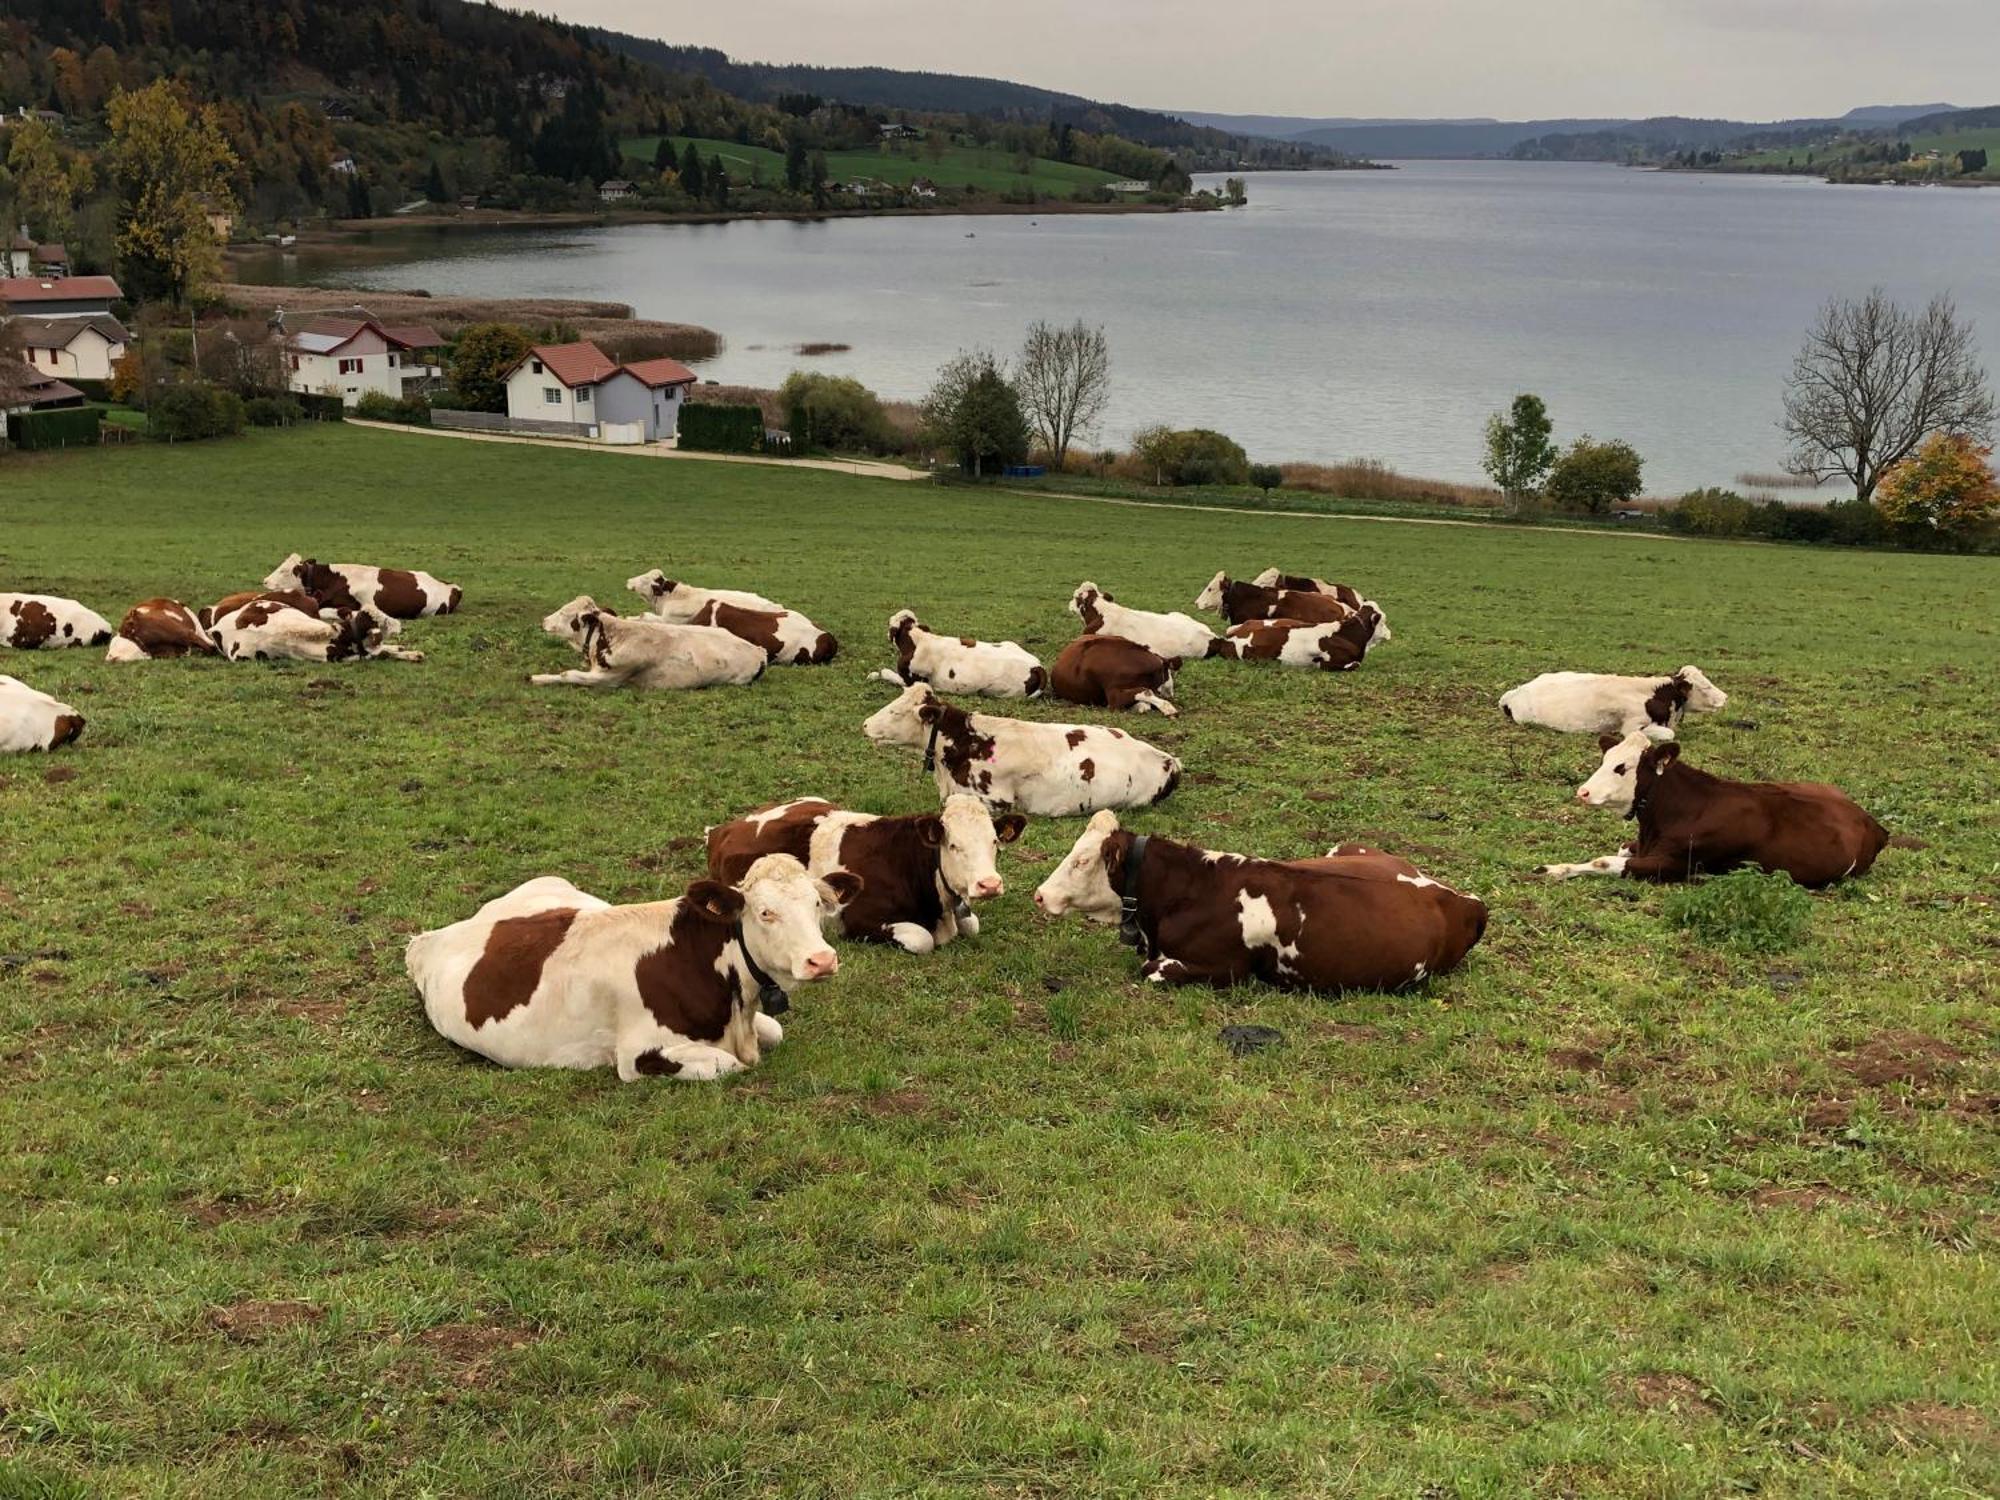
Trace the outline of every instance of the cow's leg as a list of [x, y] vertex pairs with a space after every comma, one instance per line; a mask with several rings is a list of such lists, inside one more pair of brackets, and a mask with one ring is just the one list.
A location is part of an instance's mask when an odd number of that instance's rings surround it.
[[371, 659], [379, 659], [421, 663], [425, 658], [425, 654], [420, 650], [412, 650], [385, 645], [371, 653]]
[[1205, 970], [1173, 957], [1164, 955], [1147, 961], [1140, 971], [1142, 978], [1151, 983], [1169, 985], [1203, 984], [1219, 988], [1226, 988], [1237, 982], [1240, 976], [1228, 970]]
[[1117, 686], [1105, 688], [1106, 708], [1119, 711], [1134, 710], [1144, 711], [1150, 709], [1171, 718], [1177, 716], [1179, 710], [1148, 689]]
[[933, 932], [913, 922], [898, 922], [884, 925], [879, 931], [878, 940], [894, 944], [913, 954], [924, 955], [933, 952], [939, 943]]
[[1624, 874], [1632, 857], [1627, 849], [1614, 854], [1582, 863], [1552, 864], [1538, 867], [1536, 873], [1558, 881], [1588, 875], [1620, 876]]
[[533, 685], [572, 685], [598, 687], [615, 687], [624, 681], [624, 675], [595, 669], [589, 670], [574, 669], [559, 673], [531, 675], [528, 680]]
[[1144, 690], [1135, 694], [1133, 701], [1135, 708], [1142, 711], [1149, 709], [1169, 718], [1178, 717], [1179, 709], [1164, 697], [1149, 690]]
[[741, 1070], [744, 1065], [735, 1054], [705, 1042], [695, 1041], [658, 1026], [646, 1025], [635, 1027], [617, 1040], [616, 1063], [620, 1079], [629, 1082], [642, 1077], [662, 1077], [686, 1081], [707, 1081]]
[[753, 1023], [760, 1046], [767, 1048], [776, 1046], [784, 1040], [784, 1033], [781, 1025], [775, 1018], [760, 1011], [753, 1018]]

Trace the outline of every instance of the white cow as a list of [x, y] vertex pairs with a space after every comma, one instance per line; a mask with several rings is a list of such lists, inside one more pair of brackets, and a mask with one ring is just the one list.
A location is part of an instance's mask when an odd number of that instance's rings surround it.
[[948, 691], [1005, 698], [1039, 696], [1047, 685], [1047, 671], [1033, 654], [1013, 640], [996, 643], [934, 633], [925, 627], [913, 611], [904, 608], [889, 618], [888, 639], [898, 652], [897, 668], [880, 670], [878, 677], [901, 686], [923, 681]]
[[755, 682], [767, 665], [764, 651], [726, 631], [706, 626], [673, 624], [651, 617], [623, 619], [585, 595], [570, 601], [541, 622], [545, 633], [570, 641], [585, 658], [584, 669], [530, 676], [535, 685], [627, 686], [670, 690]]
[[557, 876], [534, 879], [486, 905], [465, 921], [412, 938], [405, 962], [434, 1027], [448, 1039], [507, 1067], [595, 1068], [611, 1063], [625, 1082], [643, 1075], [705, 1081], [752, 1065], [784, 1036], [777, 1020], [797, 985], [835, 974], [840, 962], [822, 933], [822, 920], [861, 889], [860, 878], [841, 870], [816, 880], [792, 857], [773, 854], [755, 862], [736, 886], [698, 879], [677, 899], [614, 907]]
[[25, 650], [108, 645], [114, 630], [107, 620], [76, 601], [49, 595], [0, 592], [0, 645]]
[[462, 599], [462, 589], [421, 571], [348, 563], [325, 564], [293, 552], [261, 584], [266, 591], [300, 591], [318, 600], [323, 606], [347, 609], [368, 608], [385, 617], [403, 620], [458, 612]]
[[327, 662], [362, 659], [377, 659], [422, 662], [425, 654], [390, 645], [388, 639], [397, 624], [369, 609], [309, 611], [285, 598], [259, 594], [246, 599], [233, 598], [205, 612], [210, 636], [228, 660], [292, 660]]
[[753, 592], [719, 589], [706, 589], [668, 578], [661, 570], [655, 569], [628, 579], [627, 588], [645, 600], [651, 612], [665, 619], [683, 623], [690, 620], [713, 600], [750, 610], [783, 613], [787, 607]]
[[1625, 735], [1643, 730], [1656, 739], [1671, 739], [1684, 713], [1708, 713], [1724, 707], [1729, 698], [1697, 668], [1689, 664], [1670, 676], [1630, 676], [1566, 671], [1546, 673], [1502, 695], [1498, 704], [1512, 722], [1538, 725], [1570, 733]]
[[1205, 658], [1216, 634], [1206, 625], [1181, 612], [1158, 613], [1126, 608], [1089, 580], [1076, 588], [1068, 607], [1081, 618], [1086, 633], [1114, 635], [1137, 643], [1164, 659], [1182, 661]]
[[1014, 808], [1035, 816], [1075, 816], [1105, 808], [1144, 806], [1164, 800], [1177, 786], [1182, 769], [1179, 759], [1116, 728], [1032, 722], [968, 712], [941, 702], [927, 684], [914, 684], [863, 723], [863, 731], [873, 743], [922, 748], [942, 798], [967, 791], [993, 807]]
[[0, 754], [52, 750], [75, 741], [85, 727], [86, 720], [70, 706], [10, 676], [0, 675]]

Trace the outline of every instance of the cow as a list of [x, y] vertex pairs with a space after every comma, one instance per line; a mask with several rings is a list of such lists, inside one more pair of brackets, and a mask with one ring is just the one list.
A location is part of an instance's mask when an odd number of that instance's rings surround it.
[[1005, 698], [1038, 696], [1046, 689], [1048, 673], [1035, 656], [1013, 640], [993, 643], [932, 633], [912, 611], [904, 608], [889, 618], [888, 639], [899, 655], [895, 669], [882, 669], [876, 676], [902, 686], [921, 681], [950, 691]]
[[777, 1020], [797, 985], [831, 976], [840, 963], [822, 934], [822, 917], [861, 891], [860, 878], [841, 870], [816, 880], [791, 856], [772, 855], [754, 862], [735, 886], [697, 879], [675, 900], [614, 906], [553, 875], [531, 880], [453, 925], [418, 935], [407, 945], [405, 963], [434, 1027], [448, 1039], [506, 1067], [614, 1068], [624, 1082], [648, 1075], [707, 1081], [752, 1065], [784, 1036]]
[[1373, 604], [1364, 603], [1356, 613], [1340, 623], [1312, 622], [1283, 619], [1250, 621], [1234, 626], [1211, 646], [1210, 656], [1243, 660], [1275, 660], [1286, 666], [1342, 671], [1358, 668], [1381, 628], [1379, 612]]
[[1121, 710], [1154, 711], [1171, 718], [1180, 712], [1168, 699], [1173, 691], [1173, 672], [1180, 662], [1166, 659], [1132, 640], [1109, 634], [1086, 634], [1070, 642], [1056, 658], [1049, 673], [1052, 697], [1076, 704]]
[[1580, 863], [1543, 865], [1536, 872], [1560, 880], [1586, 875], [1610, 875], [1668, 884], [1746, 866], [1786, 874], [1803, 887], [1820, 888], [1869, 870], [1888, 841], [1887, 830], [1840, 789], [1827, 784], [1742, 782], [1700, 771], [1682, 762], [1679, 742], [1660, 742], [1642, 730], [1622, 736], [1606, 734], [1598, 741], [1604, 753], [1599, 768], [1575, 793], [1580, 803], [1621, 813], [1637, 823], [1637, 836], [1615, 854]]
[[1728, 697], [1699, 669], [1689, 664], [1670, 676], [1632, 676], [1565, 671], [1545, 673], [1503, 694], [1498, 703], [1506, 717], [1514, 723], [1538, 725], [1565, 732], [1622, 736], [1647, 728], [1656, 739], [1671, 739], [1685, 714], [1714, 712], [1728, 703]]
[[319, 610], [313, 599], [289, 591], [246, 596], [233, 595], [200, 612], [201, 620], [226, 660], [295, 660], [319, 662], [371, 659], [422, 662], [425, 654], [387, 644], [393, 622], [367, 608]]
[[1294, 619], [1312, 623], [1340, 623], [1357, 610], [1335, 595], [1313, 591], [1288, 591], [1229, 579], [1227, 572], [1218, 572], [1195, 600], [1195, 607], [1217, 613], [1233, 625], [1259, 619]]
[[70, 706], [10, 676], [0, 674], [0, 753], [17, 753], [52, 750], [75, 742], [86, 726], [86, 720]]
[[941, 798], [967, 791], [992, 807], [1046, 817], [1076, 816], [1103, 808], [1150, 805], [1165, 800], [1177, 786], [1183, 769], [1179, 759], [1115, 728], [1032, 722], [968, 712], [940, 700], [927, 684], [913, 684], [863, 723], [863, 731], [873, 743], [924, 749], [924, 769], [933, 772]]
[[843, 868], [862, 876], [862, 893], [841, 910], [841, 931], [851, 939], [895, 944], [914, 954], [926, 954], [980, 928], [971, 904], [1002, 895], [1005, 885], [996, 868], [997, 844], [1014, 842], [1025, 828], [1026, 818], [1015, 812], [995, 818], [979, 798], [958, 792], [946, 798], [938, 813], [883, 817], [842, 810], [824, 799], [806, 798], [772, 806], [707, 830], [708, 867], [711, 878], [727, 882], [738, 878], [757, 859], [771, 853], [789, 853], [819, 877]]
[[192, 610], [178, 600], [161, 597], [139, 602], [126, 613], [107, 649], [106, 661], [118, 662], [220, 655], [219, 649]]
[[569, 602], [541, 621], [544, 632], [571, 642], [585, 659], [584, 669], [529, 676], [530, 684], [663, 689], [693, 689], [716, 685], [744, 685], [758, 680], [768, 663], [762, 650], [726, 631], [704, 626], [674, 624], [651, 617], [623, 618], [585, 594]]
[[319, 601], [322, 606], [349, 609], [365, 607], [391, 619], [404, 620], [459, 612], [463, 590], [424, 572], [349, 563], [325, 564], [293, 553], [261, 583], [264, 591], [300, 591]]
[[1215, 633], [1206, 625], [1181, 612], [1157, 613], [1126, 608], [1088, 579], [1075, 589], [1068, 608], [1082, 620], [1085, 633], [1114, 635], [1139, 644], [1163, 658], [1189, 660], [1203, 658]]
[[1406, 860], [1357, 844], [1338, 844], [1323, 858], [1280, 861], [1251, 858], [1123, 831], [1114, 812], [1096, 813], [1065, 859], [1035, 892], [1035, 905], [1050, 918], [1072, 911], [1096, 922], [1120, 924], [1120, 936], [1143, 956], [1142, 977], [1153, 983], [1227, 986], [1257, 978], [1283, 989], [1326, 991], [1402, 988], [1454, 970], [1485, 932], [1486, 905], [1423, 874]]
[[753, 592], [719, 589], [705, 589], [683, 582], [670, 579], [658, 568], [636, 576], [627, 581], [628, 589], [643, 599], [652, 613], [671, 621], [687, 623], [708, 603], [718, 600], [744, 609], [775, 613], [785, 613], [787, 607]]
[[[212, 633], [217, 619], [255, 600], [286, 604], [303, 612], [316, 615], [339, 613], [321, 605], [318, 600], [298, 590], [259, 590], [237, 591], [225, 596], [212, 605], [203, 607], [195, 612], [197, 620], [204, 630]], [[402, 624], [382, 617], [390, 630], [399, 632]]]
[[1365, 602], [1359, 592], [1349, 585], [1331, 582], [1309, 575], [1286, 574], [1274, 567], [1266, 569], [1251, 581], [1254, 586], [1286, 592], [1311, 593], [1333, 596], [1353, 608]]
[[76, 601], [56, 596], [0, 592], [0, 646], [28, 650], [107, 645], [114, 635], [110, 622]]
[[832, 660], [839, 650], [837, 640], [799, 612], [789, 610], [767, 611], [747, 608], [719, 599], [711, 599], [689, 620], [690, 625], [721, 629], [759, 648], [773, 665], [822, 665]]

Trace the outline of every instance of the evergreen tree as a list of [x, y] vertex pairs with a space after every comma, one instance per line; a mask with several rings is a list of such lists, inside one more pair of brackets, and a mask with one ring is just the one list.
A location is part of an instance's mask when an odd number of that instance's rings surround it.
[[719, 155], [712, 155], [706, 171], [706, 182], [710, 199], [718, 209], [727, 207], [729, 199], [729, 183]]
[[426, 196], [432, 203], [445, 203], [449, 196], [447, 187], [438, 164], [434, 159], [431, 164], [426, 186]]
[[653, 166], [656, 173], [662, 174], [675, 168], [675, 158], [670, 139], [662, 134], [657, 144], [653, 159]]
[[690, 197], [698, 199], [704, 196], [704, 177], [701, 159], [694, 142], [688, 141], [681, 160], [680, 172], [681, 186]]
[[788, 140], [785, 167], [785, 180], [787, 189], [794, 193], [802, 193], [808, 190], [810, 183], [810, 170], [809, 155], [802, 136], [795, 131]]
[[355, 173], [348, 176], [348, 218], [369, 218], [372, 214], [372, 207], [368, 191], [359, 174]]

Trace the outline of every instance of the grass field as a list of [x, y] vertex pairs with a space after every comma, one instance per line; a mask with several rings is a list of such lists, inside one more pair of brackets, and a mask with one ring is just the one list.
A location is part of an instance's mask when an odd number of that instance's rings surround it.
[[[1991, 561], [1108, 507], [717, 464], [651, 463], [338, 428], [0, 462], [0, 583], [77, 595], [111, 615], [155, 592], [201, 601], [258, 578], [287, 552], [425, 566], [466, 587], [465, 614], [408, 628], [422, 666], [105, 665], [86, 651], [0, 660], [90, 716], [81, 746], [0, 765], [0, 1496], [276, 1496], [1978, 1496], [2000, 1487], [1995, 897], [2000, 893], [1992, 666], [2000, 655], [2000, 573]], [[917, 759], [863, 741], [890, 610], [1052, 653], [1073, 631], [1063, 601], [1086, 575], [1132, 602], [1183, 608], [1214, 569], [1278, 564], [1358, 582], [1387, 604], [1397, 638], [1342, 677], [1196, 662], [1181, 675], [1182, 719], [1130, 726], [1184, 756], [1188, 782], [1135, 826], [1263, 855], [1317, 853], [1339, 836], [1379, 841], [1492, 904], [1492, 927], [1461, 972], [1419, 994], [1338, 999], [1144, 988], [1109, 930], [1039, 922], [1028, 896], [1079, 825], [1031, 825], [981, 935], [928, 958], [849, 947], [840, 976], [798, 997], [785, 1046], [738, 1082], [681, 1086], [494, 1069], [435, 1036], [401, 970], [403, 941], [536, 874], [561, 873], [610, 900], [665, 897], [698, 873], [702, 825], [774, 797], [811, 791], [884, 812], [929, 805]], [[1816, 899], [1803, 947], [1758, 958], [1705, 947], [1666, 924], [1657, 888], [1528, 878], [1536, 863], [1611, 851], [1625, 827], [1571, 801], [1594, 747], [1502, 724], [1494, 696], [1549, 666], [1674, 667], [1691, 660], [1735, 696], [1683, 736], [1691, 762], [1732, 774], [1839, 781], [1904, 838], [1870, 877]], [[548, 607], [652, 565], [793, 600], [843, 638], [838, 662], [695, 696], [592, 695], [524, 684], [570, 655], [535, 627]], [[1281, 1028], [1282, 1047], [1235, 1061], [1215, 1033], [1235, 1021]]]
[[[1975, 175], [1975, 180], [2000, 180], [2000, 127], [1915, 135], [1907, 138], [1914, 155], [1934, 151], [1948, 157], [1966, 149], [1985, 149], [1990, 163], [1985, 171]], [[1784, 166], [1788, 161], [1804, 167], [1806, 148], [1788, 148], [1746, 154], [1733, 160], [1732, 164], [1755, 166]], [[1836, 148], [1815, 151], [1814, 170], [1821, 170], [1851, 158], [1852, 151]]]
[[[1018, 156], [1005, 150], [952, 144], [934, 159], [921, 145], [899, 153], [882, 150], [826, 153], [830, 181], [839, 184], [858, 178], [904, 186], [922, 176], [944, 187], [975, 187], [992, 193], [1027, 188], [1067, 197], [1078, 189], [1118, 181], [1117, 175], [1086, 166], [1045, 159], [1034, 160], [1031, 172], [1017, 171]], [[704, 162], [719, 155], [734, 180], [740, 173], [745, 181], [755, 168], [766, 185], [783, 185], [785, 164], [784, 153], [725, 140], [693, 138]], [[658, 135], [623, 140], [624, 155], [651, 162], [659, 141]], [[674, 137], [671, 141], [678, 160], [690, 138]]]

